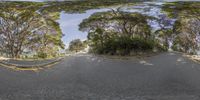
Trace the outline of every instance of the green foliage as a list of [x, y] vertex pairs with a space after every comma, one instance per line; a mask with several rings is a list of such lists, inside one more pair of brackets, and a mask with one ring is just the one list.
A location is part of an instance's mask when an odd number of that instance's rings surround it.
[[199, 50], [200, 46], [199, 47], [200, 41], [197, 39], [199, 39], [200, 31], [200, 21], [193, 19], [188, 19], [186, 20], [180, 19], [176, 21], [176, 24], [174, 24], [174, 30], [176, 30], [176, 36], [174, 36], [173, 44], [173, 48], [171, 49], [178, 51], [180, 51], [186, 53], [190, 53], [195, 54]]
[[89, 32], [88, 35], [89, 45], [91, 49], [91, 52], [100, 54], [121, 55], [131, 55], [131, 53], [153, 51], [154, 49], [163, 50], [161, 46], [155, 41], [154, 40], [154, 36], [151, 32], [151, 28], [148, 24], [147, 20], [150, 19], [148, 20], [154, 19], [154, 18], [144, 15], [137, 13], [132, 13], [120, 11], [119, 9], [116, 11], [101, 12], [91, 15], [88, 19], [84, 19], [79, 28], [80, 30]]
[[103, 46], [99, 45], [94, 45], [92, 46], [93, 48], [91, 52], [92, 52], [100, 54], [104, 54], [117, 55], [131, 55], [134, 51], [134, 53], [141, 52], [153, 51], [154, 47], [155, 49], [156, 43], [156, 42], [152, 40], [146, 40], [145, 38], [135, 37], [131, 38], [127, 36], [123, 36], [121, 37], [115, 36], [117, 37], [113, 37], [109, 39], [104, 42]]
[[69, 45], [69, 50], [73, 52], [76, 51], [74, 52], [78, 52], [86, 48], [87, 45], [86, 42], [83, 42], [79, 39], [74, 39], [76, 40], [72, 40]]
[[196, 54], [197, 52], [200, 48], [200, 42], [198, 41], [200, 33], [200, 2], [172, 2], [170, 3], [166, 3], [163, 7], [163, 11], [167, 13], [169, 17], [177, 19], [174, 25], [173, 26], [172, 34], [173, 36], [172, 45], [172, 49], [176, 51], [184, 52], [185, 53]]
[[[96, 9], [104, 7], [114, 6], [118, 5], [127, 4], [135, 4], [136, 2], [149, 1], [151, 0], [75, 0], [73, 1], [62, 1], [56, 2], [58, 1], [51, 2], [53, 1], [46, 2], [48, 6], [44, 8], [42, 12], [59, 12], [63, 11], [67, 13], [83, 13], [87, 10], [92, 9]], [[52, 9], [53, 8], [55, 9]]]
[[42, 58], [43, 59], [47, 58], [47, 53], [43, 52], [38, 52], [37, 56], [39, 57], [37, 58]]
[[[162, 7], [163, 11], [167, 13], [169, 17], [177, 19], [172, 29], [168, 29], [164, 26], [160, 29], [153, 33], [151, 28], [148, 24], [147, 20], [155, 20], [155, 18], [137, 13], [133, 13], [120, 11], [120, 7], [117, 11], [113, 10], [106, 12], [102, 12], [96, 13], [92, 15], [88, 18], [84, 20], [80, 25], [80, 31], [88, 31], [88, 41], [83, 43], [82, 41], [76, 42], [71, 45], [71, 50], [80, 51], [88, 43], [91, 47], [91, 51], [102, 54], [107, 54], [128, 55], [132, 52], [141, 52], [151, 51], [156, 48], [160, 50], [166, 50], [170, 48], [169, 41], [173, 41], [172, 49], [188, 53], [195, 53], [200, 47], [199, 42], [197, 39], [200, 34], [200, 2], [171, 2], [167, 3]], [[147, 0], [74, 0], [76, 1], [48, 2], [41, 3], [37, 2], [10, 2], [8, 1], [0, 2], [0, 17], [1, 21], [0, 30], [0, 51], [12, 56], [13, 57], [18, 57], [27, 49], [33, 52], [38, 53], [39, 57], [43, 58], [48, 57], [56, 57], [59, 50], [64, 48], [64, 45], [61, 39], [63, 35], [58, 22], [56, 22], [60, 16], [60, 12], [73, 13], [84, 13], [86, 10], [119, 5], [124, 4], [134, 4], [139, 1], [149, 1]], [[159, 21], [164, 25], [164, 18]], [[42, 53], [39, 51], [44, 51]]]
[[192, 1], [188, 2], [184, 1], [186, 2], [182, 1], [178, 1], [180, 2], [172, 2], [164, 4], [164, 7], [163, 5], [162, 9], [165, 13], [166, 11], [168, 15], [173, 18], [184, 17], [184, 18], [187, 17], [199, 17], [200, 15], [200, 2], [196, 1], [198, 2]]
[[[135, 34], [136, 35], [140, 35], [141, 37], [145, 37], [147, 38], [150, 34], [151, 28], [148, 24], [147, 19], [152, 20], [150, 19], [154, 19], [152, 17], [143, 15], [139, 13], [132, 13], [120, 11], [119, 9], [116, 11], [112, 11], [102, 12], [98, 12], [91, 15], [90, 18], [86, 19], [83, 20], [81, 24], [80, 22], [79, 29], [79, 30], [84, 31], [100, 31], [104, 31], [100, 34], [105, 35], [107, 34], [102, 34], [105, 32], [105, 28], [109, 27], [111, 28], [109, 31], [120, 34], [120, 33], [131, 36], [131, 35]], [[118, 28], [120, 29], [117, 29]]]
[[[53, 48], [64, 48], [64, 45], [61, 39], [63, 36], [58, 22], [48, 14], [40, 13], [40, 9], [44, 4], [43, 3], [23, 2], [1, 2], [0, 5], [1, 5], [0, 12], [0, 17], [1, 21], [0, 26], [0, 38], [1, 42], [0, 43], [0, 47], [1, 51], [2, 51], [11, 57], [17, 58], [20, 57], [22, 53], [28, 50], [28, 51], [35, 52], [40, 54], [40, 51], [46, 51], [43, 53], [50, 54], [49, 56], [53, 56], [57, 53], [50, 53], [55, 50], [57, 51], [59, 49], [52, 49]], [[49, 49], [51, 48], [51, 51]]]

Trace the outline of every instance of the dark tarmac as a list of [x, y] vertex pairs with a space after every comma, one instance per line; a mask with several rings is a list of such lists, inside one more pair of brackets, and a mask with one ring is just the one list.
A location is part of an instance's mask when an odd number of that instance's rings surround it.
[[124, 59], [112, 59], [103, 57], [99, 57], [90, 55], [78, 55], [67, 57], [61, 62], [55, 65], [51, 68], [42, 70], [38, 72], [28, 71], [15, 71], [4, 67], [0, 67], [0, 100], [200, 100], [200, 65], [184, 57], [178, 53], [163, 53], [155, 56], [139, 59], [135, 58], [123, 60]]

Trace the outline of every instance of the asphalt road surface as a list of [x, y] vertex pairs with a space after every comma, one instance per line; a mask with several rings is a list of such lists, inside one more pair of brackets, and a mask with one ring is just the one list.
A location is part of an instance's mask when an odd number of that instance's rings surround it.
[[141, 59], [113, 59], [102, 57], [97, 57], [89, 55], [79, 55], [67, 57], [60, 63], [49, 69], [42, 70], [38, 72], [24, 71], [16, 71], [2, 67], [0, 67], [0, 100], [200, 100], [200, 64], [195, 63], [181, 56], [181, 54], [173, 53], [163, 53], [158, 55]]

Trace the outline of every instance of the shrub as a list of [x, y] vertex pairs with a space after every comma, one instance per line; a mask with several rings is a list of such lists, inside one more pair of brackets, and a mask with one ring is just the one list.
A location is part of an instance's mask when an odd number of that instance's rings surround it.
[[87, 41], [82, 42], [80, 39], [74, 39], [76, 40], [72, 40], [69, 45], [69, 51], [75, 52], [73, 51], [78, 52], [85, 49], [87, 46]]
[[42, 59], [47, 58], [48, 54], [47, 56], [47, 53], [42, 52], [38, 52], [37, 56], [39, 57], [37, 58], [44, 58]]
[[91, 45], [92, 49], [94, 53], [102, 54], [117, 55], [130, 55], [132, 51], [133, 52], [140, 52], [153, 51], [153, 50], [155, 47], [160, 48], [161, 46], [153, 40], [149, 39], [147, 39], [139, 37], [132, 37], [124, 36], [118, 37], [120, 36], [117, 36], [113, 37], [107, 40], [104, 40], [103, 46], [101, 45]]

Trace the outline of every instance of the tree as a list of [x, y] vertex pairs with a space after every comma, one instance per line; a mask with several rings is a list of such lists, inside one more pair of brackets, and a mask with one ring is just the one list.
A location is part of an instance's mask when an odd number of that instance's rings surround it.
[[200, 32], [200, 21], [196, 19], [181, 19], [177, 20], [175, 25], [174, 27], [174, 31], [175, 29], [177, 34], [175, 39], [174, 40], [173, 46], [175, 50], [182, 51], [182, 52], [196, 54], [200, 47], [200, 36], [199, 38]]
[[[27, 6], [19, 5], [14, 5], [10, 3], [5, 3], [3, 4], [5, 5], [0, 8], [0, 40], [2, 41], [0, 46], [1, 50], [2, 51], [3, 51], [9, 55], [14, 58], [19, 58], [22, 53], [25, 50], [35, 50], [39, 48], [45, 48], [48, 46], [54, 47], [55, 46], [63, 47], [63, 44], [61, 40], [62, 36], [63, 36], [59, 27], [59, 26], [60, 25], [50, 18], [48, 18], [36, 11], [40, 8], [40, 5], [31, 5]], [[45, 51], [44, 49], [41, 50]]]
[[173, 44], [172, 48], [175, 50], [180, 51], [187, 53], [189, 53], [196, 54], [200, 47], [200, 36], [199, 38], [200, 32], [200, 15], [199, 17], [200, 11], [200, 3], [198, 2], [175, 2], [171, 3], [168, 3], [163, 6], [163, 11], [167, 12], [168, 16], [176, 19], [175, 23], [173, 26], [173, 30], [172, 34], [174, 35], [174, 38], [172, 42]]
[[165, 3], [163, 7], [162, 8], [163, 11], [167, 12], [168, 16], [172, 18], [180, 18], [180, 17], [184, 18], [188, 17], [187, 18], [191, 17], [189, 18], [195, 18], [199, 19], [200, 13], [199, 14], [200, 10], [200, 4], [197, 0], [197, 2], [194, 1], [190, 2], [179, 1], [175, 2]]
[[160, 41], [160, 45], [161, 43], [165, 49], [168, 50], [170, 47], [170, 42], [172, 42], [174, 37], [173, 30], [173, 21], [169, 19], [166, 15], [162, 14], [164, 15], [160, 15], [159, 18], [156, 19], [156, 22], [157, 20], [159, 26], [158, 27], [158, 28], [155, 32], [155, 37]]
[[86, 48], [86, 45], [79, 39], [74, 39], [76, 40], [72, 40], [69, 45], [69, 50], [72, 51], [78, 52]]
[[1, 18], [0, 24], [0, 28], [1, 40], [3, 40], [4, 41], [1, 46], [1, 48], [7, 50], [5, 51], [9, 51], [9, 55], [10, 53], [11, 57], [13, 57], [17, 58], [22, 52], [23, 46], [27, 44], [31, 41], [26, 41], [26, 39], [30, 37], [32, 32], [30, 31], [36, 31], [39, 27], [40, 29], [40, 23], [38, 23], [38, 16], [35, 14], [31, 12], [33, 11], [28, 11], [24, 10], [20, 11], [10, 8], [6, 9], [7, 8], [1, 9], [0, 20]]
[[[117, 33], [119, 35], [136, 36], [136, 35], [141, 37], [148, 38], [150, 35], [151, 28], [148, 24], [147, 19], [152, 19], [152, 17], [143, 15], [139, 13], [132, 13], [120, 11], [120, 7], [117, 11], [114, 10], [106, 12], [99, 12], [94, 14], [90, 16], [90, 18], [83, 20], [83, 22], [79, 25], [80, 27], [79, 29], [82, 31], [94, 32], [101, 29], [102, 30], [107, 29], [105, 30], [108, 30], [103, 32], [108, 32], [108, 31], [113, 33]], [[101, 35], [105, 35], [107, 34], [103, 34]]]
[[[116, 5], [131, 4], [135, 4], [137, 2], [148, 1], [150, 0], [65, 0], [61, 1], [54, 1], [46, 2], [48, 6], [43, 7], [42, 12], [46, 13], [47, 12], [61, 12], [63, 11], [67, 13], [83, 13], [90, 9], [96, 9], [104, 7], [114, 6]], [[52, 9], [53, 8], [55, 9]]]
[[133, 51], [142, 51], [151, 50], [155, 47], [154, 41], [154, 37], [152, 33], [151, 35], [151, 28], [149, 24], [148, 26], [148, 20], [154, 19], [154, 18], [138, 13], [133, 13], [121, 11], [120, 8], [118, 9], [105, 12], [100, 12], [92, 14], [89, 18], [83, 20], [83, 22], [79, 25], [79, 29], [82, 31], [88, 31], [88, 35], [89, 45], [93, 53], [108, 54], [113, 54], [128, 55]]

